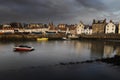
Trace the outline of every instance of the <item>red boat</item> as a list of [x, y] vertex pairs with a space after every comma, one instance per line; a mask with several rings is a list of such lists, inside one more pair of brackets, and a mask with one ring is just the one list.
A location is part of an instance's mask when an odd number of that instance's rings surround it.
[[24, 45], [21, 45], [19, 46], [14, 47], [14, 51], [33, 51], [35, 49], [32, 47]]

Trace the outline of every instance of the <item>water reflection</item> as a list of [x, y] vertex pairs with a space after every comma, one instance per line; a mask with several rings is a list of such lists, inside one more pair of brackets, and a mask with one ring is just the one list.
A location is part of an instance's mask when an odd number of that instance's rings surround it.
[[[19, 67], [19, 68], [23, 67], [34, 66], [52, 65], [57, 64], [61, 62], [66, 62], [83, 61], [87, 60], [100, 58], [105, 57], [111, 57], [117, 54], [118, 55], [120, 55], [120, 42], [108, 41], [86, 41], [80, 40], [58, 41], [57, 40], [55, 41], [37, 42], [15, 42], [5, 43], [0, 43], [0, 70], [2, 69], [11, 68], [15, 68]], [[35, 50], [31, 52], [14, 52], [13, 49], [14, 45], [24, 44], [32, 46], [36, 49]]]
[[90, 59], [91, 53], [90, 54], [91, 43], [82, 41], [81, 42], [79, 41], [75, 41], [74, 44], [75, 54], [77, 54], [77, 56], [78, 56], [83, 60], [81, 61], [85, 60]]
[[96, 42], [92, 41], [91, 44], [92, 42], [91, 51], [91, 57], [94, 58], [102, 57], [103, 55], [104, 47], [104, 43], [102, 42], [98, 42], [94, 41]]
[[104, 56], [102, 57], [113, 57], [115, 55], [120, 55], [119, 48], [120, 50], [120, 44], [119, 46], [120, 42], [108, 41], [106, 43], [105, 41], [104, 48]]
[[103, 57], [110, 57], [114, 56], [114, 54], [113, 56], [114, 50], [113, 46], [107, 45], [105, 45], [104, 48], [104, 53]]
[[116, 54], [120, 56], [120, 47], [116, 47]]
[[[90, 51], [91, 56], [90, 54], [91, 58], [92, 59], [105, 57], [113, 57], [115, 55], [120, 55], [120, 45], [119, 44], [120, 42], [116, 42], [112, 41], [113, 42], [109, 41], [83, 41], [81, 42], [82, 46], [81, 44], [82, 48], [80, 46], [78, 47], [81, 48], [80, 50], [83, 50], [85, 48], [89, 50], [90, 50]], [[77, 46], [75, 46], [77, 47], [79, 46]]]
[[15, 54], [25, 55], [30, 53], [30, 51], [14, 51]]

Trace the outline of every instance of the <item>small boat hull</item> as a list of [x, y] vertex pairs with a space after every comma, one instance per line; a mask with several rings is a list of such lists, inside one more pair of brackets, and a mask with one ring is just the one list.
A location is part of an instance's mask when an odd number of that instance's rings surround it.
[[23, 46], [17, 46], [19, 47], [14, 47], [14, 51], [33, 51], [35, 49], [33, 47]]
[[65, 40], [68, 38], [64, 37], [61, 39]]
[[14, 51], [33, 51], [35, 49], [31, 49], [23, 48], [14, 48]]
[[47, 38], [37, 38], [37, 41], [47, 41], [49, 39]]

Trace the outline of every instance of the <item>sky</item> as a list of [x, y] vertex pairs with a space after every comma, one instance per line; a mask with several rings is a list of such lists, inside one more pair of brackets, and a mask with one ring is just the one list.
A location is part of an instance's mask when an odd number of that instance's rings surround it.
[[63, 23], [64, 24], [76, 24], [80, 22], [81, 21], [86, 24], [92, 24], [93, 19], [101, 20], [106, 18], [108, 21], [109, 23], [109, 20], [113, 20], [115, 22], [119, 22], [120, 20], [120, 0], [0, 0], [0, 23], [18, 22], [31, 23], [46, 23], [52, 22], [55, 24]]

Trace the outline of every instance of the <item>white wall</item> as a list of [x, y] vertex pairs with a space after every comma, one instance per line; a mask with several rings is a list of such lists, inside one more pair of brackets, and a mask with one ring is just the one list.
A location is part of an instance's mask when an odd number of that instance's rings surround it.
[[85, 28], [85, 34], [91, 35], [92, 33], [92, 29], [87, 28], [86, 30]]
[[118, 30], [118, 34], [120, 34], [120, 24], [119, 22]]
[[107, 24], [105, 28], [105, 32], [106, 34], [111, 33], [115, 33], [116, 27], [117, 26], [113, 23], [111, 22]]
[[84, 25], [81, 23], [80, 22], [77, 26], [76, 30], [77, 34], [81, 34], [84, 33]]

